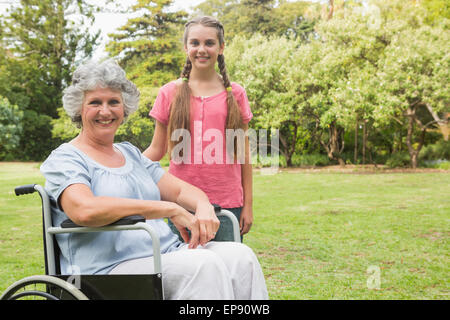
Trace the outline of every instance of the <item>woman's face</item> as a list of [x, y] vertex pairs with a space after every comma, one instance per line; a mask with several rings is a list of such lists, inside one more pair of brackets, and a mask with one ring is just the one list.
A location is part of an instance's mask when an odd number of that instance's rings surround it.
[[100, 88], [85, 92], [81, 113], [83, 130], [85, 134], [90, 134], [93, 138], [104, 139], [113, 139], [116, 131], [124, 119], [124, 107], [121, 92], [107, 88]]
[[190, 27], [184, 48], [194, 68], [214, 68], [218, 55], [223, 53], [224, 49], [224, 43], [220, 44], [217, 33], [217, 29], [212, 27], [206, 27], [202, 25], [195, 25]]

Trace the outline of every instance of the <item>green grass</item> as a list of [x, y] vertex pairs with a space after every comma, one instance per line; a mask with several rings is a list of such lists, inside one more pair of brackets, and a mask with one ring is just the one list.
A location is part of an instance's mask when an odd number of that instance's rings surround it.
[[[256, 169], [254, 177], [254, 209], [255, 221], [251, 232], [244, 237], [244, 242], [255, 251], [262, 265], [271, 299], [449, 299], [449, 264], [450, 172], [412, 173], [378, 173], [374, 174], [315, 172], [283, 172], [276, 175], [260, 175]], [[44, 273], [42, 247], [40, 202], [38, 194], [18, 197], [13, 194], [13, 188], [19, 184], [44, 183], [36, 164], [22, 163], [0, 163], [0, 292], [15, 281], [29, 275]], [[369, 289], [367, 283], [371, 274], [366, 272], [371, 265], [379, 270], [380, 289]]]

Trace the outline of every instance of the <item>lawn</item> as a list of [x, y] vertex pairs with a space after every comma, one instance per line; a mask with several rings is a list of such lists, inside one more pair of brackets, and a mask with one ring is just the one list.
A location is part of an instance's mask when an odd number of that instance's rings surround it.
[[[449, 264], [450, 172], [391, 173], [375, 172], [369, 174], [330, 172], [288, 171], [273, 175], [262, 175], [255, 169], [254, 180], [254, 209], [255, 221], [251, 232], [244, 237], [244, 243], [253, 248], [259, 258], [265, 273], [270, 299], [448, 299], [450, 294], [449, 281]], [[13, 192], [14, 187], [21, 184], [44, 183], [36, 163], [0, 163], [0, 292], [16, 280], [31, 275], [44, 273], [42, 247], [40, 201], [38, 194], [16, 197]]]

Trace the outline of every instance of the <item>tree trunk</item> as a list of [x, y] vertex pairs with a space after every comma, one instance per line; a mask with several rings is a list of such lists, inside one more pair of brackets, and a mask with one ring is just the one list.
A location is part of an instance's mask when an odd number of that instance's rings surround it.
[[320, 141], [321, 145], [324, 147], [330, 160], [334, 160], [338, 161], [341, 166], [345, 166], [345, 163], [340, 155], [342, 153], [343, 149], [343, 143], [341, 144], [339, 140], [343, 131], [338, 129], [338, 128], [335, 121], [334, 121], [330, 123], [329, 128], [329, 139], [328, 143], [325, 143], [321, 138]]
[[329, 20], [332, 19], [334, 11], [334, 0], [329, 0], [329, 11], [327, 19]]
[[363, 155], [362, 163], [365, 164], [366, 156], [365, 158], [366, 152], [366, 121], [364, 118], [363, 123], [363, 144], [362, 157]]
[[290, 150], [288, 143], [284, 137], [280, 134], [279, 138], [282, 146], [284, 147], [279, 149], [281, 153], [285, 158], [287, 167], [293, 166], [292, 165], [292, 155], [289, 150]]
[[357, 164], [357, 156], [358, 148], [358, 118], [356, 118], [355, 130], [354, 147], [354, 164]]
[[410, 157], [411, 167], [415, 169], [418, 164], [418, 156], [423, 145], [425, 139], [426, 127], [422, 127], [421, 130], [418, 143], [416, 148], [414, 148], [413, 143], [414, 124], [417, 122], [416, 115], [416, 111], [415, 107], [409, 107], [405, 114], [408, 118], [408, 127], [407, 132], [406, 143]]

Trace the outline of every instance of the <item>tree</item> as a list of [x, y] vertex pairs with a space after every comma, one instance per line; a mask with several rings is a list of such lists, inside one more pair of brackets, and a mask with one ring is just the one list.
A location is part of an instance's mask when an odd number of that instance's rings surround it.
[[318, 18], [310, 14], [313, 7], [318, 5], [307, 1], [285, 2], [280, 1], [279, 5], [274, 8], [272, 15], [273, 24], [275, 24], [274, 34], [280, 36], [285, 36], [304, 41], [308, 41], [310, 35], [314, 33], [314, 27], [318, 19]]
[[[2, 31], [1, 45], [9, 52], [3, 67], [8, 75], [7, 79], [0, 79], [0, 93], [9, 99], [11, 103], [16, 104], [24, 111], [24, 132], [16, 152], [19, 158], [40, 160], [55, 146], [51, 138], [51, 129], [50, 120], [57, 117], [57, 109], [61, 104], [62, 89], [69, 83], [73, 65], [80, 59], [90, 56], [99, 34], [91, 35], [88, 29], [93, 20], [93, 7], [83, 0], [21, 0], [18, 5], [10, 9], [0, 22]], [[81, 18], [81, 22], [74, 22]]]
[[63, 87], [70, 81], [71, 73], [71, 67], [76, 63], [76, 59], [90, 55], [96, 40], [99, 34], [91, 35], [87, 30], [88, 25], [82, 29], [70, 18], [76, 14], [83, 16], [83, 23], [93, 23], [93, 8], [81, 0], [59, 0], [55, 1], [21, 0], [20, 5], [11, 9], [8, 15], [4, 17], [2, 40], [3, 44], [11, 53], [7, 62], [15, 63], [19, 61], [22, 68], [22, 75], [17, 81], [23, 85], [25, 93], [30, 97], [29, 109], [55, 117], [57, 108], [60, 104], [60, 99]]
[[[419, 153], [425, 141], [425, 132], [438, 124], [443, 132], [448, 128], [445, 115], [448, 111], [449, 92], [448, 83], [449, 72], [448, 63], [449, 58], [445, 49], [449, 34], [446, 19], [441, 20], [440, 26], [429, 27], [424, 24], [423, 19], [426, 15], [422, 9], [411, 3], [371, 1], [366, 8], [374, 9], [375, 19], [368, 16], [367, 23], [360, 19], [371, 13], [361, 9], [350, 13], [343, 10], [335, 13], [333, 19], [318, 24], [316, 31], [325, 43], [332, 43], [332, 47], [349, 47], [343, 51], [348, 60], [347, 67], [348, 72], [330, 92], [331, 99], [336, 102], [330, 111], [336, 115], [339, 123], [347, 129], [361, 120], [365, 130], [368, 123], [375, 128], [399, 126], [400, 131], [404, 130], [412, 167], [416, 167]], [[363, 136], [363, 145], [365, 145], [367, 131]]]
[[[288, 165], [291, 165], [291, 160], [296, 148], [301, 118], [296, 113], [296, 101], [292, 99], [290, 91], [292, 83], [286, 76], [292, 65], [291, 61], [297, 46], [297, 42], [283, 38], [274, 38], [268, 39], [258, 34], [249, 39], [237, 35], [224, 51], [227, 58], [227, 68], [231, 78], [245, 87], [247, 92], [254, 116], [252, 123], [253, 129], [280, 129], [280, 151], [285, 157]], [[283, 48], [283, 50], [273, 50], [276, 48]]]
[[448, 83], [450, 62], [450, 57], [445, 47], [450, 41], [449, 32], [442, 28], [423, 25], [417, 29], [405, 28], [394, 37], [392, 43], [386, 50], [382, 68], [378, 75], [385, 93], [383, 106], [388, 107], [388, 112], [398, 123], [406, 123], [407, 129], [406, 143], [411, 160], [411, 164], [413, 168], [417, 167], [419, 153], [424, 144], [426, 131], [437, 124], [441, 126], [447, 125], [437, 115], [450, 112], [450, 87]]
[[199, 4], [195, 9], [195, 15], [206, 15], [213, 16], [219, 19], [224, 26], [226, 41], [230, 41], [236, 36], [250, 37], [257, 33], [267, 36], [287, 36], [306, 40], [309, 34], [313, 32], [313, 28], [316, 18], [315, 16], [307, 17], [307, 13], [312, 6], [318, 6], [314, 3], [305, 1], [299, 1], [293, 2], [282, 0], [283, 1], [263, 0], [247, 0], [243, 1], [233, 0], [207, 0]]
[[182, 49], [182, 43], [181, 39], [182, 31], [182, 27], [186, 21], [187, 13], [183, 11], [173, 12], [168, 12], [168, 7], [172, 4], [173, 0], [159, 0], [155, 1], [143, 0], [138, 0], [136, 4], [132, 6], [129, 11], [134, 14], [135, 18], [130, 18], [126, 24], [118, 29], [117, 32], [109, 35], [113, 40], [106, 45], [107, 51], [113, 56], [118, 58], [121, 65], [127, 72], [130, 79], [136, 83], [139, 87], [146, 86], [159, 86], [177, 77], [180, 72], [185, 59]]
[[424, 21], [428, 24], [435, 25], [439, 24], [443, 18], [450, 19], [450, 3], [445, 0], [420, 0], [420, 4], [426, 9], [427, 13]]

